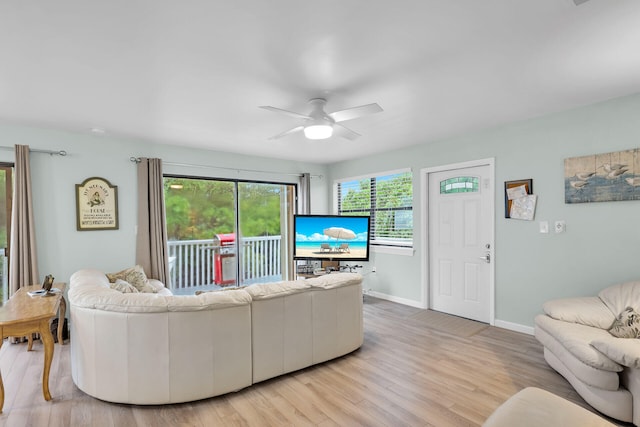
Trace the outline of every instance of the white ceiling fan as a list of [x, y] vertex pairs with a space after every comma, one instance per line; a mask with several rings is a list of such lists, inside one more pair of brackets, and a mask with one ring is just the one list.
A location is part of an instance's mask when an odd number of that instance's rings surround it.
[[270, 106], [261, 106], [260, 108], [284, 114], [299, 119], [306, 120], [304, 124], [293, 128], [269, 138], [270, 140], [280, 138], [298, 132], [303, 131], [305, 135], [308, 139], [326, 139], [335, 134], [350, 140], [354, 140], [361, 135], [351, 130], [340, 124], [342, 122], [377, 113], [384, 110], [376, 103], [369, 104], [342, 110], [327, 114], [324, 110], [326, 99], [322, 98], [315, 98], [308, 101], [312, 107], [312, 111], [307, 115], [289, 111]]

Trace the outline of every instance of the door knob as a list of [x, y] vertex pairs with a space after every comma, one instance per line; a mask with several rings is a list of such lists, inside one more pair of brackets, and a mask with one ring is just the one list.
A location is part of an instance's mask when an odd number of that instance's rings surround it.
[[491, 258], [490, 253], [486, 253], [485, 256], [479, 257], [479, 259], [484, 260], [486, 263], [490, 263], [491, 262]]

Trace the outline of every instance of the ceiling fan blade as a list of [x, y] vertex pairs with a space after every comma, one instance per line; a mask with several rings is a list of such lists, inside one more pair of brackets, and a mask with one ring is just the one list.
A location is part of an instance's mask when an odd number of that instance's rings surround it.
[[361, 136], [361, 135], [350, 129], [345, 127], [342, 125], [336, 123], [333, 125], [334, 131], [334, 135], [342, 137], [349, 140], [354, 140]]
[[369, 104], [342, 110], [331, 113], [328, 115], [336, 122], [340, 122], [350, 120], [364, 116], [384, 111], [377, 103], [373, 103]]
[[304, 128], [304, 126], [298, 126], [293, 128], [276, 135], [269, 138], [269, 140], [273, 140], [278, 139], [291, 134], [302, 131]]
[[261, 106], [258, 108], [262, 108], [271, 111], [284, 114], [294, 118], [310, 120], [312, 119], [311, 117], [298, 113], [293, 112], [270, 106]]

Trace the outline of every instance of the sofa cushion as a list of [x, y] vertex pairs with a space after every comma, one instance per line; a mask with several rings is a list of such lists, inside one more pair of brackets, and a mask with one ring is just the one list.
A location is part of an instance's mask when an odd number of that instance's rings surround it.
[[548, 316], [540, 315], [535, 318], [536, 328], [541, 328], [555, 339], [569, 352], [584, 363], [597, 369], [618, 372], [624, 368], [590, 345], [592, 341], [599, 339], [610, 337], [610, 334], [606, 330], [574, 323], [565, 322], [553, 319]]
[[602, 329], [607, 329], [611, 326], [615, 319], [615, 315], [602, 301], [599, 297], [580, 297], [576, 298], [567, 298], [548, 301], [543, 304], [543, 309], [546, 314], [555, 319], [573, 323], [596, 327]]
[[139, 264], [135, 266], [115, 273], [107, 273], [106, 275], [110, 282], [114, 283], [118, 279], [124, 280], [134, 286], [139, 292], [148, 293], [156, 293], [157, 291], [154, 287], [150, 285], [146, 275], [143, 269]]
[[598, 295], [603, 302], [616, 316], [628, 307], [632, 307], [636, 309], [640, 308], [640, 281], [630, 281], [603, 289]]
[[199, 295], [179, 295], [166, 297], [168, 311], [192, 311], [214, 309], [219, 309], [247, 305], [251, 304], [251, 296], [243, 290], [231, 290], [226, 292], [210, 293], [206, 293]]
[[108, 288], [103, 288], [95, 286], [88, 286], [72, 287], [69, 291], [69, 298], [71, 305], [78, 307], [102, 310], [106, 311], [132, 313], [151, 313], [181, 311], [195, 311], [224, 308], [251, 304], [251, 296], [242, 290], [219, 293], [208, 293], [196, 296], [192, 295], [163, 295], [156, 293], [129, 293], [125, 294]]
[[166, 297], [153, 293], [127, 293], [125, 294], [109, 288], [103, 289], [96, 286], [88, 286], [74, 287], [72, 286], [68, 293], [70, 305], [77, 307], [119, 312], [168, 312], [167, 306]]
[[592, 346], [616, 362], [624, 366], [637, 369], [640, 368], [640, 340], [634, 339], [626, 339], [611, 337], [602, 337], [591, 342]]
[[621, 338], [640, 338], [640, 314], [631, 307], [627, 307], [615, 320], [609, 329], [609, 331], [614, 337]]
[[307, 291], [311, 286], [306, 281], [300, 280], [288, 281], [269, 283], [257, 284], [251, 285], [245, 288], [246, 292], [248, 292], [254, 300], [266, 299], [280, 297], [292, 294]]
[[362, 282], [362, 275], [358, 273], [332, 273], [330, 274], [326, 274], [318, 277], [307, 279], [304, 282], [313, 287], [318, 288], [330, 289], [343, 286], [356, 285]]
[[129, 283], [123, 280], [119, 279], [118, 278], [115, 282], [110, 284], [110, 288], [120, 292], [123, 293], [139, 293], [138, 289]]

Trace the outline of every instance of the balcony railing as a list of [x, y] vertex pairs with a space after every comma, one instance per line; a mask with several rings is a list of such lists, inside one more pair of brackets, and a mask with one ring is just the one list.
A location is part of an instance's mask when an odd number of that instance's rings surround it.
[[[213, 244], [213, 240], [187, 240], [183, 241], [168, 241], [170, 272], [170, 288], [178, 293], [198, 288], [217, 287], [214, 285], [227, 284], [231, 280], [235, 280], [235, 266], [238, 261], [235, 255], [235, 246], [217, 246]], [[239, 284], [248, 284], [262, 281], [266, 279], [275, 280], [282, 277], [281, 262], [281, 236], [262, 236], [260, 237], [245, 237], [241, 239], [241, 252], [240, 256], [241, 268], [241, 280]], [[223, 262], [233, 262], [231, 275]], [[216, 264], [216, 255], [222, 255], [221, 259]]]
[[5, 248], [0, 248], [0, 305], [9, 298], [8, 281], [8, 260], [5, 252]]

